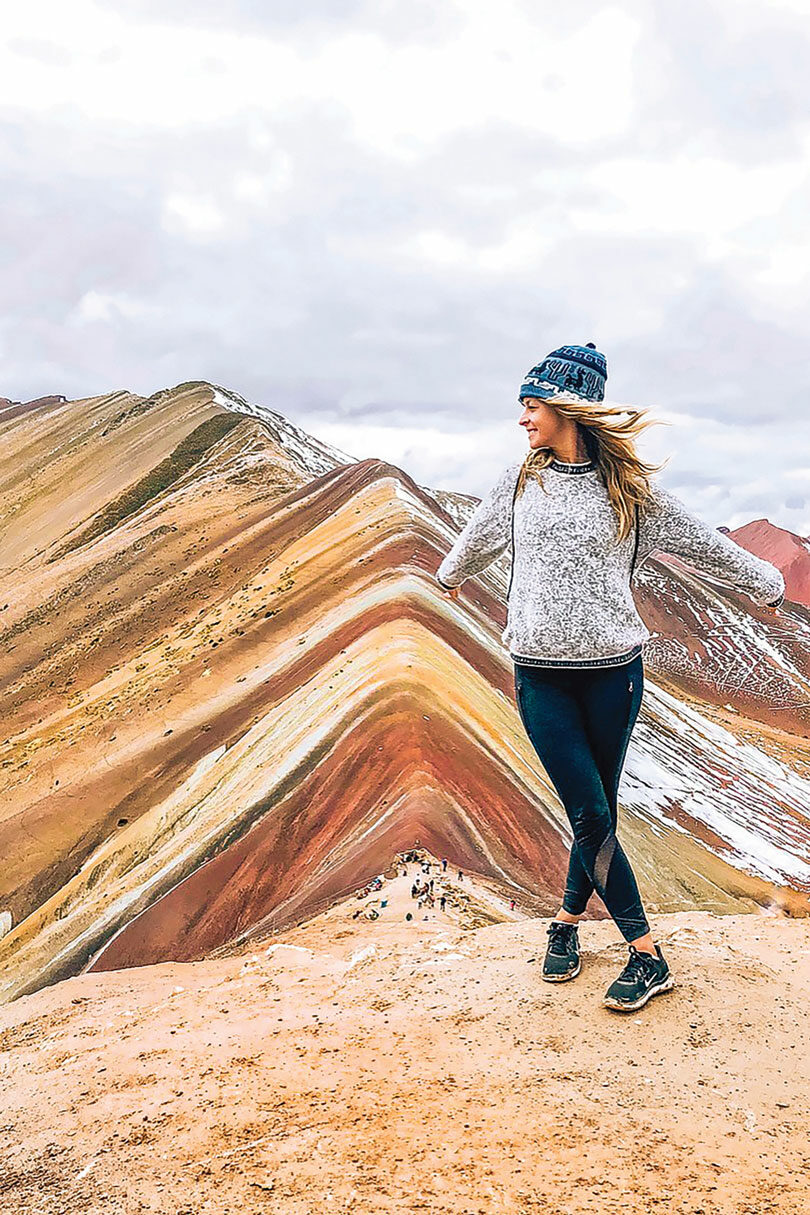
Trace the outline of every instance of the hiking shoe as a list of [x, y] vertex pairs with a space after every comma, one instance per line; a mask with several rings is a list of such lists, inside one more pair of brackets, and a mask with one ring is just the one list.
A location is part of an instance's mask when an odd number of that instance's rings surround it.
[[607, 990], [602, 1003], [607, 1007], [623, 1011], [632, 1011], [641, 1007], [653, 996], [670, 989], [674, 986], [674, 981], [660, 947], [657, 942], [655, 946], [657, 957], [638, 950], [634, 945], [629, 944], [630, 956], [622, 971]]
[[547, 930], [549, 939], [542, 971], [542, 979], [549, 981], [563, 981], [573, 978], [579, 973], [581, 965], [577, 932], [577, 924], [552, 920]]

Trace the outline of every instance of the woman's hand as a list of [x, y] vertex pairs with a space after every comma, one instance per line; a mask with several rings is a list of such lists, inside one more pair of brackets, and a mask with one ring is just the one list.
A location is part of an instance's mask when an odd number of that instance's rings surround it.
[[442, 589], [444, 597], [452, 599], [457, 599], [459, 595], [460, 590], [460, 586], [456, 586], [447, 590], [443, 588]]

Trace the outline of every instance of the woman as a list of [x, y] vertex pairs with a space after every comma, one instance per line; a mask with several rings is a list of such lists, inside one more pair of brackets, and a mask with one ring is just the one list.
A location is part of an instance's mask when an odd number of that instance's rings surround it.
[[524, 460], [510, 463], [475, 511], [436, 572], [437, 581], [453, 599], [464, 580], [488, 567], [512, 542], [513, 554], [504, 640], [513, 661], [517, 706], [525, 729], [559, 795], [571, 825], [573, 840], [561, 908], [549, 925], [543, 979], [568, 981], [581, 971], [577, 926], [595, 889], [629, 946], [629, 960], [604, 996], [605, 1006], [631, 1012], [675, 984], [665, 957], [651, 933], [632, 868], [617, 838], [617, 791], [624, 758], [642, 700], [644, 677], [641, 645], [652, 636], [637, 612], [630, 587], [632, 572], [657, 548], [684, 558], [723, 582], [747, 593], [758, 606], [777, 609], [784, 599], [785, 583], [780, 571], [691, 514], [679, 498], [649, 478], [664, 466], [644, 463], [635, 452], [634, 439], [654, 421], [643, 419], [643, 411], [608, 405], [604, 399], [606, 358], [590, 343], [560, 347], [529, 372], [519, 392], [520, 424], [526, 429], [530, 451]]

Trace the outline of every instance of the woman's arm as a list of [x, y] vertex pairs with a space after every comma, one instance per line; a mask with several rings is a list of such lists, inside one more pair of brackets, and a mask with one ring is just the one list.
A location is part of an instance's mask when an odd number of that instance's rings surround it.
[[479, 573], [494, 561], [511, 544], [511, 519], [512, 497], [520, 467], [519, 462], [509, 465], [500, 475], [496, 483], [478, 505], [436, 572], [436, 580], [446, 590], [459, 586], [469, 577]]
[[641, 508], [637, 567], [656, 549], [682, 557], [727, 584], [747, 594], [757, 605], [777, 607], [784, 601], [785, 581], [780, 570], [773, 564], [754, 555], [725, 534], [708, 525], [690, 512], [682, 501], [672, 492], [652, 481], [653, 499]]

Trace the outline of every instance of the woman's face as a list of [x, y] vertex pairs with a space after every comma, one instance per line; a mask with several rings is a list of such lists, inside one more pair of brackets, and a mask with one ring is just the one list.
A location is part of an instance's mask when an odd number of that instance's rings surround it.
[[548, 402], [532, 397], [521, 398], [523, 409], [518, 422], [527, 432], [529, 445], [532, 450], [553, 446], [561, 437], [561, 417]]

